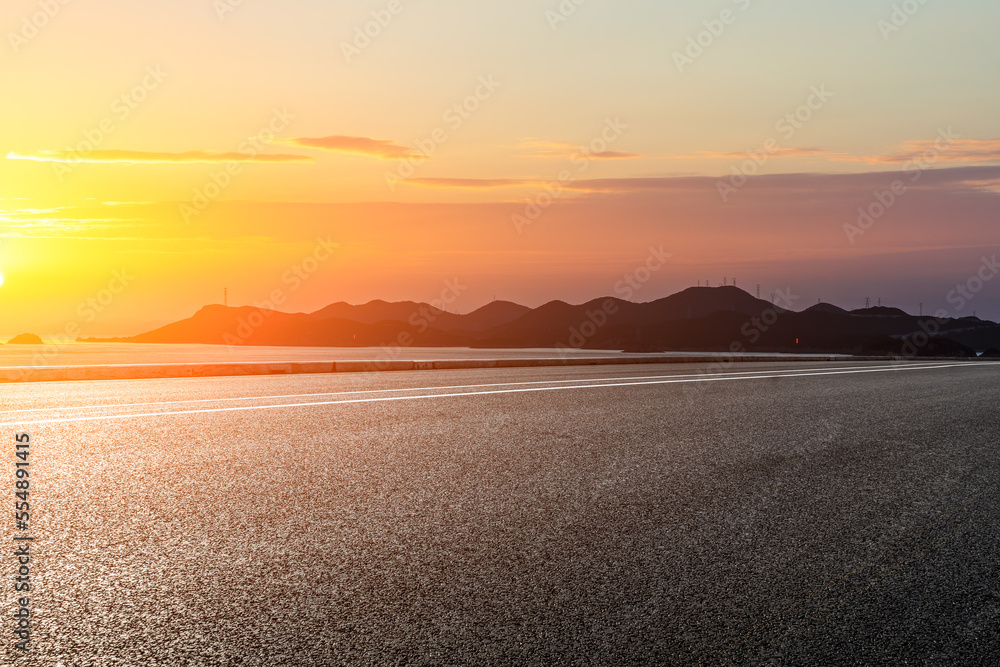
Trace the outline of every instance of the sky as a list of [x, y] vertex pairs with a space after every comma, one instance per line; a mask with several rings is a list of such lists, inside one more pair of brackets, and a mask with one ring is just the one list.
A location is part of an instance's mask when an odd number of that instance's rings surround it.
[[[6, 0], [0, 19], [0, 276], [0, 337], [32, 330], [44, 337], [132, 335], [190, 315], [210, 303], [269, 304], [309, 313], [335, 301], [432, 300], [447, 292], [453, 311], [468, 312], [496, 298], [537, 306], [556, 298], [575, 303], [610, 294], [626, 275], [643, 277], [629, 298], [647, 302], [697, 284], [732, 282], [765, 298], [781, 289], [803, 308], [821, 299], [853, 309], [871, 303], [1000, 319], [997, 216], [1000, 191], [1000, 45], [995, 38], [1000, 6], [986, 0], [933, 1], [662, 0], [384, 0], [334, 3], [315, 0]], [[653, 252], [670, 259], [649, 276], [641, 270]]]

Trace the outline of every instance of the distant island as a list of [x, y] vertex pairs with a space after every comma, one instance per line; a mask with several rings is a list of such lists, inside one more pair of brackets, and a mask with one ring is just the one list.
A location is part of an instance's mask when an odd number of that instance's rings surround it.
[[335, 303], [313, 313], [286, 313], [265, 308], [208, 305], [187, 319], [135, 336], [123, 338], [80, 338], [80, 342], [155, 343], [185, 343], [256, 346], [562, 348], [648, 352], [692, 351], [833, 353], [844, 354], [970, 357], [985, 349], [1000, 348], [1000, 324], [973, 317], [936, 317], [911, 315], [897, 308], [875, 307], [849, 311], [823, 302], [798, 312], [782, 308], [733, 286], [721, 287], [694, 287], [650, 303], [634, 303], [611, 297], [599, 298], [578, 306], [556, 300], [534, 309], [500, 300], [465, 315], [447, 313], [427, 303], [374, 301], [363, 305]]
[[14, 337], [7, 344], [41, 345], [44, 344], [43, 340], [37, 335], [29, 333], [24, 333]]

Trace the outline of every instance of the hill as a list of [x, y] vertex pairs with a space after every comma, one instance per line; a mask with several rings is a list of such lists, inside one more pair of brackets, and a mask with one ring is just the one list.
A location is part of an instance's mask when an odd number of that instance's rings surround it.
[[353, 305], [342, 302], [335, 303], [311, 314], [310, 317], [318, 320], [329, 319], [339, 319], [368, 324], [393, 321], [418, 326], [424, 321], [443, 331], [460, 331], [475, 332], [487, 330], [514, 320], [530, 311], [530, 308], [505, 301], [495, 301], [467, 315], [459, 315], [442, 311], [439, 307], [428, 303], [406, 302], [397, 302], [393, 303], [378, 300], [362, 305]]
[[288, 313], [251, 307], [206, 306], [187, 319], [117, 342], [350, 347], [403, 346], [459, 346], [504, 348], [561, 347], [639, 351], [785, 351], [866, 354], [901, 353], [912, 347], [912, 354], [925, 355], [940, 352], [961, 356], [1000, 346], [1000, 325], [975, 318], [937, 319], [912, 316], [897, 308], [879, 307], [850, 311], [822, 302], [799, 312], [784, 310], [732, 286], [714, 288], [695, 287], [649, 303], [634, 303], [608, 296], [577, 305], [555, 300], [534, 309], [499, 300], [468, 314], [447, 313], [427, 303], [374, 301], [360, 306], [337, 302], [312, 313]]
[[37, 335], [29, 333], [25, 333], [16, 336], [8, 341], [8, 344], [40, 345], [44, 344], [44, 341]]
[[822, 312], [846, 315], [849, 311], [829, 303], [822, 302], [808, 308], [803, 312]]
[[865, 308], [850, 311], [850, 315], [865, 317], [910, 317], [907, 313], [901, 309], [882, 306]]

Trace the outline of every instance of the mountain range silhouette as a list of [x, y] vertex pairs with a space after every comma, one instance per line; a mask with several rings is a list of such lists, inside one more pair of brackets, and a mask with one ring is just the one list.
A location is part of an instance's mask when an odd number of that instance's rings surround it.
[[897, 308], [877, 307], [850, 311], [822, 302], [799, 312], [781, 308], [733, 286], [723, 287], [694, 287], [649, 303], [634, 303], [611, 297], [599, 298], [577, 306], [555, 300], [534, 309], [506, 301], [496, 301], [468, 314], [447, 313], [427, 303], [374, 301], [360, 306], [339, 302], [312, 313], [287, 313], [259, 307], [205, 306], [191, 317], [133, 337], [77, 339], [86, 342], [187, 343], [230, 345], [368, 347], [387, 346], [509, 348], [541, 348], [564, 347], [645, 352], [691, 351], [837, 353], [850, 354], [903, 354], [909, 356], [976, 356], [976, 351], [1000, 347], [1000, 324], [972, 317], [942, 318], [913, 316]]

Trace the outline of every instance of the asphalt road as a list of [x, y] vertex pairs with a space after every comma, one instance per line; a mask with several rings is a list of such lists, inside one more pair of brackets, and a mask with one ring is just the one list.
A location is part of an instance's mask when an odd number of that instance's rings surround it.
[[[93, 665], [824, 664], [995, 664], [1000, 651], [1000, 365], [956, 364], [756, 364], [751, 367], [652, 366], [52, 383], [3, 386], [0, 396], [0, 435], [7, 443], [10, 480], [2, 485], [13, 501], [13, 439], [19, 429], [32, 433], [33, 664]], [[7, 663], [15, 661], [12, 615], [0, 623]], [[14, 577], [14, 558], [0, 557], [3, 578]]]

